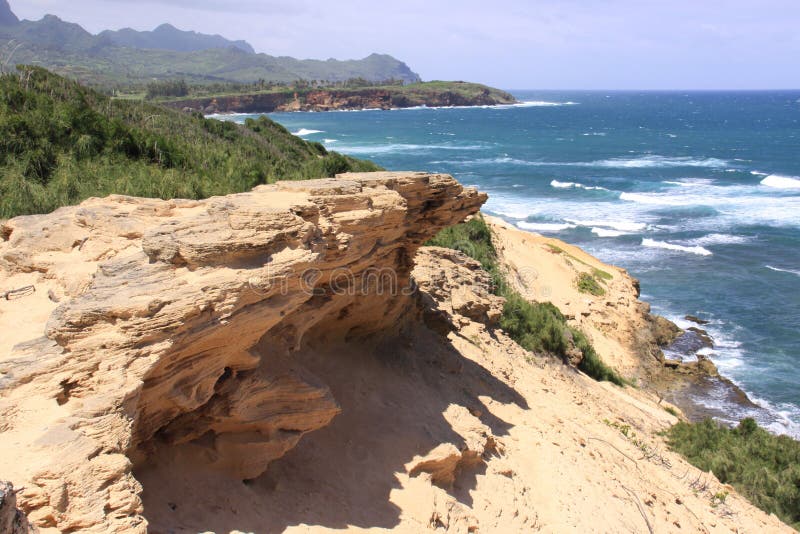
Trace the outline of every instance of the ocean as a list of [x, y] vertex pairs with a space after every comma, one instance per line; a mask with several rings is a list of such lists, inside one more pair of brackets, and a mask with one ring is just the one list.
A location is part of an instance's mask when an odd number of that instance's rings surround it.
[[555, 237], [581, 247], [606, 262], [621, 266], [641, 281], [642, 299], [651, 303], [653, 310], [684, 327], [693, 325], [683, 318], [688, 314], [710, 321], [705, 327], [716, 343], [707, 353], [723, 374], [746, 391], [757, 407], [745, 407], [711, 391], [691, 400], [731, 423], [750, 415], [770, 430], [800, 438], [800, 142], [800, 92], [569, 92], [513, 91], [522, 104], [511, 106], [467, 108], [415, 108], [402, 110], [310, 113], [276, 113], [269, 116], [305, 139], [322, 142], [329, 149], [372, 160], [388, 169], [445, 172], [490, 194], [485, 212], [503, 217], [520, 228]]

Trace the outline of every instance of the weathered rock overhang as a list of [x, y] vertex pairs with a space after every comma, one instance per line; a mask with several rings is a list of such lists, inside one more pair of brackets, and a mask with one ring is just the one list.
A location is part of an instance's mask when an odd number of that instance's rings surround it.
[[0, 263], [7, 279], [39, 272], [51, 287], [50, 300], [59, 302], [38, 337], [16, 344], [2, 365], [0, 413], [9, 414], [34, 396], [49, 396], [59, 415], [32, 437], [42, 461], [29, 476], [19, 502], [34, 522], [63, 530], [144, 531], [139, 485], [131, 473], [134, 462], [145, 461], [152, 448], [192, 442], [200, 445], [209, 464], [244, 480], [260, 475], [271, 461], [282, 456], [306, 433], [328, 424], [340, 409], [324, 382], [290, 358], [305, 338], [344, 340], [397, 330], [412, 305], [413, 286], [410, 277], [415, 251], [440, 229], [459, 222], [478, 210], [487, 197], [445, 175], [403, 172], [351, 174], [326, 179], [261, 186], [248, 193], [197, 201], [163, 201], [116, 196], [96, 199], [46, 215], [15, 218], [3, 224]]

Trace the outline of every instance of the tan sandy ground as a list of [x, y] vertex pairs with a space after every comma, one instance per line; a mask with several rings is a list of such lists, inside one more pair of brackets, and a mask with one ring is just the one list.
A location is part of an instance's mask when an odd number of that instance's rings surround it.
[[[450, 317], [461, 328], [444, 339], [418, 322], [401, 339], [331, 345], [323, 343], [308, 345], [297, 355], [298, 361], [329, 384], [343, 411], [329, 426], [306, 436], [295, 449], [272, 465], [266, 474], [249, 483], [219, 477], [185, 462], [185, 450], [162, 451], [156, 462], [135, 472], [144, 487], [145, 513], [154, 532], [234, 531], [257, 532], [383, 531], [514, 532], [792, 532], [787, 526], [757, 509], [711, 475], [701, 472], [667, 450], [658, 433], [677, 421], [649, 395], [635, 389], [599, 383], [551, 359], [534, 357], [497, 331], [457, 314]], [[436, 487], [428, 473], [415, 473], [415, 467], [426, 463], [443, 466], [460, 454], [485, 451], [482, 461], [457, 466], [453, 486]], [[459, 267], [424, 248], [418, 255], [415, 273], [424, 289], [426, 278], [453, 277]], [[452, 288], [440, 307], [450, 313], [463, 302], [480, 300], [469, 282], [469, 270], [461, 270], [462, 289]], [[546, 274], [553, 285], [567, 284], [573, 273], [565, 268], [561, 277], [555, 264]], [[499, 240], [529, 239], [500, 229]], [[731, 492], [723, 504], [713, 497], [720, 492]], [[628, 424], [627, 438], [620, 429]]]

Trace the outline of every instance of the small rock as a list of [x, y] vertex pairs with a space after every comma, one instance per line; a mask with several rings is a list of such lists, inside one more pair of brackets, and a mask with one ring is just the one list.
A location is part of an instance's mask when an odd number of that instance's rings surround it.
[[688, 321], [693, 322], [700, 325], [706, 325], [710, 323], [710, 321], [702, 319], [699, 318], [693, 315], [686, 315], [685, 318]]

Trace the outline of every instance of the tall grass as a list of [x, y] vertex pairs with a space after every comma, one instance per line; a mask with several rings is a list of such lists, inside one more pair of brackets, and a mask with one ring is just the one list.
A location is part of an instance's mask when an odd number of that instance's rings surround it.
[[265, 117], [248, 121], [243, 125], [207, 119], [198, 114], [189, 114], [146, 103], [112, 99], [37, 67], [20, 67], [18, 73], [0, 75], [0, 218], [51, 211], [60, 206], [76, 203], [90, 196], [103, 196], [113, 193], [163, 198], [198, 198], [246, 191], [257, 185], [284, 179], [304, 179], [331, 176], [339, 172], [379, 170], [375, 164], [327, 151], [320, 143], [310, 143], [291, 135], [286, 129]]
[[721, 482], [730, 484], [755, 505], [769, 513], [773, 513], [796, 529], [800, 529], [800, 442], [785, 436], [776, 436], [759, 427], [753, 419], [748, 418], [743, 420], [736, 428], [728, 428], [709, 419], [699, 423], [677, 423], [667, 433], [669, 447], [685, 456], [692, 464], [705, 471], [712, 471]]
[[500, 268], [490, 229], [483, 218], [479, 215], [466, 222], [443, 230], [426, 244], [459, 250], [479, 262], [492, 277], [494, 293], [506, 299], [499, 326], [515, 341], [523, 347], [533, 352], [546, 352], [566, 360], [569, 352], [576, 348], [583, 355], [578, 368], [596, 380], [609, 381], [621, 386], [627, 383], [620, 375], [602, 361], [584, 334], [577, 329], [568, 325], [566, 319], [556, 306], [549, 302], [530, 302], [508, 284]]

